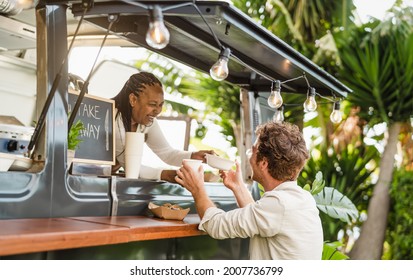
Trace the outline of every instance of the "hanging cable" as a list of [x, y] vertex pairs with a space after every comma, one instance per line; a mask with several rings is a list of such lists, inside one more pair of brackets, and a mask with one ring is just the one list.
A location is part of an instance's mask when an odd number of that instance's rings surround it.
[[46, 116], [52, 100], [54, 96], [58, 86], [59, 86], [62, 75], [63, 70], [67, 60], [73, 47], [74, 42], [79, 32], [80, 27], [83, 21], [85, 15], [87, 11], [90, 7], [86, 2], [83, 6], [83, 12], [81, 16], [69, 47], [66, 54], [56, 75], [51, 88], [48, 95], [37, 122], [35, 128], [28, 145], [28, 157], [32, 158], [32, 150], [37, 142], [45, 122]]
[[108, 15], [109, 26], [102, 42], [96, 57], [88, 76], [84, 83], [78, 98], [68, 120], [68, 130], [69, 132], [72, 126], [78, 110], [88, 87], [89, 82], [95, 66], [97, 62], [98, 58], [112, 27], [112, 26], [118, 19], [118, 15], [116, 15], [110, 14], [112, 15]]

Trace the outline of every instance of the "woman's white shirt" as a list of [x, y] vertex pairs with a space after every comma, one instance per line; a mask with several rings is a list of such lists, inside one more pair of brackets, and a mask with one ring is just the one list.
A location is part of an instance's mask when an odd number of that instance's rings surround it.
[[[170, 145], [163, 134], [158, 122], [155, 118], [153, 123], [150, 127], [145, 127], [141, 132], [146, 134], [145, 137], [145, 142], [150, 149], [163, 161], [167, 164], [173, 166], [181, 166], [183, 159], [190, 158], [192, 152], [175, 149]], [[125, 156], [124, 152], [125, 148], [126, 131], [122, 120], [121, 113], [117, 114], [115, 121], [116, 129], [115, 137], [116, 139], [116, 159], [123, 168], [125, 165]], [[141, 165], [140, 174], [139, 178], [148, 179], [160, 180], [161, 173], [164, 168], [157, 168]]]

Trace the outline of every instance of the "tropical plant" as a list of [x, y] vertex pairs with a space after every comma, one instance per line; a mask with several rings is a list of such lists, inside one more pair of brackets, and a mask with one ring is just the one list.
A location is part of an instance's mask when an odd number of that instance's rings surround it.
[[374, 194], [370, 200], [367, 212], [367, 219], [363, 224], [360, 236], [356, 242], [350, 254], [352, 259], [378, 259], [382, 257], [383, 247], [389, 210], [389, 192], [394, 166], [394, 158], [397, 150], [398, 138], [402, 124], [410, 121], [411, 108], [413, 107], [413, 100], [412, 96], [413, 88], [413, 52], [413, 7], [403, 9], [392, 9], [393, 16], [385, 21], [371, 21], [358, 29], [353, 31], [340, 51], [343, 68], [341, 72], [341, 80], [345, 82], [355, 91], [348, 99], [356, 106], [361, 107], [360, 116], [368, 122], [367, 128], [379, 123], [384, 123], [387, 127], [386, 137], [380, 167], [379, 177], [374, 189]]
[[336, 189], [331, 187], [326, 187], [324, 178], [320, 170], [316, 175], [315, 179], [311, 185], [307, 184], [302, 189], [309, 191], [313, 196], [316, 202], [318, 209], [334, 219], [339, 219], [344, 222], [350, 223], [358, 218], [359, 213], [357, 209], [351, 200]]
[[[351, 144], [347, 144], [346, 148], [341, 150], [333, 146], [327, 147], [324, 145], [318, 145], [310, 148], [312, 156], [305, 166], [298, 179], [299, 185], [304, 185], [310, 183], [312, 178], [316, 178], [318, 172], [322, 170], [326, 185], [331, 186], [338, 191], [345, 194], [355, 205], [359, 212], [365, 212], [367, 208], [367, 202], [372, 190], [371, 175], [375, 169], [375, 161], [378, 155], [374, 147], [370, 146], [354, 146], [360, 141], [357, 137]], [[340, 232], [345, 232], [341, 241], [347, 249], [347, 243], [348, 235], [355, 226], [357, 226], [358, 220], [347, 223], [348, 220], [334, 219], [327, 215], [321, 213], [325, 238], [328, 240], [336, 240]], [[367, 169], [368, 164], [372, 167]]]
[[[307, 183], [302, 189], [309, 191], [313, 196], [316, 202], [318, 209], [333, 219], [338, 219], [349, 224], [358, 219], [359, 212], [351, 200], [334, 188], [325, 186], [322, 174], [320, 170], [316, 175], [314, 180], [311, 185]], [[339, 242], [333, 242], [325, 241], [323, 249], [323, 260], [330, 259], [349, 259], [346, 255], [338, 250], [343, 244]]]
[[[265, 27], [271, 32], [292, 46], [301, 53], [314, 61], [331, 73], [335, 73], [338, 69], [337, 64], [339, 60], [337, 53], [334, 33], [338, 32], [341, 36], [346, 37], [346, 32], [354, 26], [353, 17], [353, 11], [355, 7], [352, 0], [335, 1], [321, 0], [323, 1], [287, 0], [258, 0], [254, 1], [244, 0], [234, 0], [234, 5], [242, 10]], [[322, 55], [319, 49], [323, 49]]]
[[409, 260], [413, 259], [413, 237], [411, 233], [413, 232], [413, 214], [411, 210], [411, 202], [413, 199], [413, 171], [408, 171], [401, 169], [395, 172], [394, 180], [393, 180], [390, 194], [391, 198], [391, 209], [388, 220], [389, 222], [386, 235], [386, 240], [389, 245], [389, 249], [385, 257], [386, 259], [403, 260]]
[[68, 150], [76, 150], [76, 149], [83, 140], [80, 138], [81, 134], [81, 133], [85, 128], [83, 122], [80, 120], [79, 120], [73, 124], [69, 131], [67, 141], [68, 139]]
[[322, 256], [322, 260], [346, 260], [350, 258], [339, 250], [339, 247], [343, 246], [343, 244], [337, 241], [333, 242], [325, 242], [323, 248]]

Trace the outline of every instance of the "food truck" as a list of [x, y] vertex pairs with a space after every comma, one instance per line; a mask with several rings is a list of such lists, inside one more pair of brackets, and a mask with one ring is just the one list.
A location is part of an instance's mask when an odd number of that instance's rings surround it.
[[[48, 0], [32, 1], [26, 6], [15, 0], [0, 0], [0, 7], [0, 156], [0, 259], [247, 259], [248, 239], [214, 240], [196, 228], [199, 221], [190, 193], [179, 185], [157, 180], [130, 179], [108, 172], [114, 161], [113, 101], [97, 92], [85, 92], [90, 80], [74, 81], [80, 86], [75, 94], [69, 90], [69, 83], [73, 78], [68, 71], [68, 55], [73, 45], [141, 47], [205, 73], [210, 73], [211, 66], [219, 59], [227, 63], [224, 75], [216, 78], [240, 88], [240, 110], [242, 118], [242, 147], [239, 153], [246, 180], [249, 173], [245, 152], [253, 143], [255, 126], [272, 119], [276, 110], [267, 103], [273, 87], [282, 84], [284, 93], [302, 93], [304, 101], [310, 85], [323, 95], [338, 99], [345, 98], [352, 90], [254, 21], [228, 1], [88, 1], [70, 1]], [[78, 113], [79, 109], [87, 112], [85, 121], [99, 129], [100, 133], [77, 157], [72, 165], [68, 164], [68, 131], [75, 120], [68, 117], [69, 108]], [[148, 209], [149, 202], [160, 205], [168, 203], [191, 209], [183, 221], [155, 219]], [[228, 211], [237, 207], [235, 199], [221, 182], [205, 182], [207, 192], [218, 207]], [[166, 43], [147, 44], [148, 29], [158, 21], [168, 30], [169, 38]], [[255, 198], [259, 197], [258, 187], [253, 183], [249, 186]]]

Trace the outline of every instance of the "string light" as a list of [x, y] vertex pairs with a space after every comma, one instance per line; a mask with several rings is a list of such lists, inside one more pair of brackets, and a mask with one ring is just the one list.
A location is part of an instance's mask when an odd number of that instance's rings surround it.
[[277, 109], [282, 106], [283, 102], [283, 100], [281, 94], [281, 83], [278, 79], [277, 81], [273, 81], [271, 87], [271, 93], [267, 100], [268, 104], [271, 108], [273, 108]]
[[222, 47], [218, 60], [210, 69], [210, 74], [213, 79], [217, 81], [221, 81], [227, 78], [228, 74], [229, 74], [228, 63], [229, 58], [231, 51], [229, 48]]
[[305, 78], [308, 88], [307, 93], [307, 97], [305, 101], [302, 105], [304, 108], [304, 112], [312, 112], [316, 111], [318, 105], [315, 99], [316, 95], [320, 97], [329, 101], [328, 103], [334, 103], [334, 109], [330, 116], [331, 121], [334, 123], [340, 123], [342, 120], [342, 113], [340, 110], [340, 101], [336, 99], [333, 92], [334, 99], [323, 96], [316, 92], [315, 88], [311, 87], [304, 72], [301, 76], [284, 81], [277, 80], [272, 82], [271, 87], [271, 93], [267, 100], [269, 107], [276, 109], [273, 117], [273, 121], [280, 122], [284, 121], [284, 106], [301, 106], [301, 104], [284, 104], [281, 95], [281, 85], [301, 78]]
[[279, 106], [281, 107], [277, 108], [274, 114], [273, 119], [274, 122], [283, 122], [284, 120], [284, 106]]
[[330, 116], [330, 120], [334, 123], [337, 124], [341, 122], [342, 120], [342, 112], [340, 110], [340, 102], [335, 102], [333, 108], [333, 110]]
[[157, 4], [150, 10], [149, 15], [150, 17], [149, 28], [146, 35], [146, 43], [153, 48], [158, 49], [162, 49], [168, 45], [170, 37], [170, 34], [163, 21], [163, 16], [161, 8]]
[[19, 14], [22, 10], [26, 10], [32, 8], [36, 6], [38, 2], [38, 0], [1, 0], [0, 3], [0, 14], [15, 15]]
[[258, 70], [246, 64], [241, 60], [232, 54], [230, 48], [222, 45], [215, 33], [204, 17], [197, 5], [193, 2], [187, 2], [165, 7], [161, 9], [159, 5], [152, 6], [148, 6], [142, 3], [129, 0], [121, 0], [123, 2], [149, 10], [150, 16], [150, 22], [148, 31], [146, 35], [146, 40], [149, 45], [156, 49], [163, 49], [169, 42], [170, 34], [164, 23], [162, 11], [178, 8], [179, 7], [190, 6], [194, 7], [210, 31], [220, 50], [218, 60], [210, 69], [210, 75], [214, 80], [221, 81], [227, 78], [229, 74], [228, 64], [230, 55], [235, 60], [251, 69], [265, 78], [272, 81], [271, 86], [271, 93], [267, 100], [269, 107], [276, 109], [272, 120], [281, 122], [284, 121], [284, 105], [289, 106], [291, 104], [284, 104], [281, 94], [281, 85], [299, 79], [304, 78], [308, 87], [307, 98], [303, 104], [304, 112], [314, 112], [317, 108], [317, 103], [315, 99], [315, 95], [328, 100], [334, 104], [334, 109], [330, 116], [332, 123], [339, 123], [342, 119], [342, 113], [340, 110], [340, 101], [334, 100], [321, 95], [316, 92], [315, 88], [311, 87], [305, 73], [300, 76], [285, 81], [275, 80]]
[[306, 112], [314, 112], [317, 108], [317, 104], [315, 98], [315, 93], [316, 93], [315, 89], [316, 88], [310, 87], [308, 92], [307, 94], [307, 98], [303, 105], [305, 113]]

